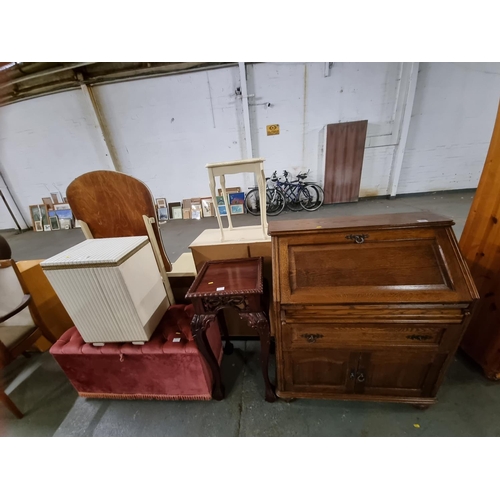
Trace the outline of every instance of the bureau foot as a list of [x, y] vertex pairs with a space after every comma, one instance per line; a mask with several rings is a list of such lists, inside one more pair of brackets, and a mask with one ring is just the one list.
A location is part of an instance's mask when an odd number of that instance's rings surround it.
[[220, 386], [215, 385], [212, 392], [212, 398], [217, 401], [220, 401], [224, 399], [225, 392], [225, 388], [224, 385], [221, 384]]
[[293, 402], [297, 399], [295, 398], [279, 398], [282, 399], [284, 402], [289, 403]]
[[411, 405], [416, 409], [423, 410], [425, 410], [429, 408], [430, 406], [431, 405], [421, 404], [415, 404]]
[[484, 370], [483, 372], [485, 377], [490, 380], [493, 381], [499, 381], [500, 379], [500, 373], [495, 371], [489, 370]]

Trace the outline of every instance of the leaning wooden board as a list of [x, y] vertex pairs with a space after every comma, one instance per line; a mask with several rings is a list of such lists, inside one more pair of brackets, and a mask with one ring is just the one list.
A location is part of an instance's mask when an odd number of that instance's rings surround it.
[[460, 241], [460, 247], [469, 266], [481, 298], [464, 337], [461, 348], [483, 368], [486, 377], [495, 380], [500, 380], [500, 211], [500, 107], [483, 171]]
[[453, 222], [445, 217], [419, 211], [418, 213], [276, 222], [269, 222], [272, 246], [273, 287], [277, 366], [277, 394], [283, 398], [322, 398], [412, 403], [418, 405], [428, 405], [435, 402], [438, 389], [457, 348], [478, 294], [467, 266], [461, 255], [452, 228]]
[[324, 204], [340, 203], [358, 201], [366, 137], [368, 120], [352, 122], [347, 122], [327, 125], [324, 189]]

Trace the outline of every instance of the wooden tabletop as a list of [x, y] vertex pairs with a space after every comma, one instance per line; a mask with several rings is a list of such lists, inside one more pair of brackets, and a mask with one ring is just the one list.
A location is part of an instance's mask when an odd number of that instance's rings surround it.
[[226, 295], [242, 294], [263, 293], [262, 261], [262, 257], [251, 258], [213, 261], [205, 262], [196, 279], [186, 294], [186, 298]]
[[318, 229], [345, 230], [363, 227], [374, 229], [392, 228], [401, 227], [423, 227], [427, 226], [446, 225], [450, 226], [454, 224], [453, 220], [447, 217], [428, 212], [413, 212], [409, 213], [399, 213], [349, 216], [298, 220], [293, 220], [273, 221], [269, 222], [269, 234], [272, 235], [291, 232], [306, 231], [317, 231]]

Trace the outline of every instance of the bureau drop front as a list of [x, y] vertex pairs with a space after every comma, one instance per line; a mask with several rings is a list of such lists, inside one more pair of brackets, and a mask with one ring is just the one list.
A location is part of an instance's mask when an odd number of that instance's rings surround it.
[[438, 389], [457, 348], [478, 295], [467, 266], [461, 255], [452, 227], [454, 221], [435, 214], [418, 212], [398, 214], [269, 222], [269, 232], [272, 237], [274, 324], [276, 335], [277, 377], [277, 394], [283, 398], [326, 398], [410, 403], [424, 407], [435, 402]]

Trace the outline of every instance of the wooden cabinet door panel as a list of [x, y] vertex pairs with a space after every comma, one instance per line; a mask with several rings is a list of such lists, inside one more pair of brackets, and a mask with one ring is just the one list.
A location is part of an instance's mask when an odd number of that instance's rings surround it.
[[355, 303], [388, 303], [459, 302], [468, 289], [462, 277], [458, 263], [455, 258], [445, 259], [445, 255], [454, 255], [448, 236], [444, 230], [429, 229], [420, 233], [417, 239], [411, 230], [366, 232], [367, 238], [359, 245], [350, 239], [351, 234], [337, 233], [323, 233], [281, 238], [279, 244], [281, 302], [285, 304]]
[[348, 393], [353, 392], [354, 384], [354, 376], [358, 360], [357, 354], [347, 350], [327, 350], [317, 351], [295, 350], [284, 352], [285, 391], [290, 391], [316, 393]]
[[447, 353], [440, 353], [436, 350], [430, 350], [424, 351], [416, 349], [390, 349], [386, 350], [374, 351], [361, 353], [356, 373], [355, 392], [369, 395], [420, 396], [431, 396], [432, 390], [437, 380], [442, 367], [447, 357]]

